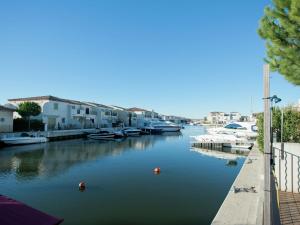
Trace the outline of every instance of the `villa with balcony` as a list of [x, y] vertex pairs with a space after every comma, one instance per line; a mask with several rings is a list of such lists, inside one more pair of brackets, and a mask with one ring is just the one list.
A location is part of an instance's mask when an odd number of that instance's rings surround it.
[[[39, 97], [17, 98], [8, 100], [9, 103], [15, 105], [17, 108], [20, 103], [27, 102], [34, 102], [40, 105], [41, 109], [41, 114], [33, 118], [35, 119], [39, 119], [43, 122], [45, 126], [45, 130], [74, 129], [87, 128], [91, 128], [112, 127], [113, 123], [116, 123], [118, 119], [117, 113], [110, 107], [96, 103], [87, 102], [83, 102], [74, 100], [65, 99], [52, 96], [37, 96]], [[14, 118], [21, 117], [16, 113], [14, 113]]]

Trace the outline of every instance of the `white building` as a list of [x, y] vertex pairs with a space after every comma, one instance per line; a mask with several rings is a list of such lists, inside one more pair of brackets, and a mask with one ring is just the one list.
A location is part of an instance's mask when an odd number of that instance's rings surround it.
[[0, 133], [3, 132], [13, 132], [13, 113], [15, 110], [11, 108], [4, 106], [0, 105]]
[[238, 112], [230, 112], [230, 120], [236, 121], [240, 121], [241, 117], [241, 114]]
[[113, 108], [117, 113], [118, 115], [118, 120], [121, 125], [125, 127], [137, 127], [137, 114], [133, 112], [129, 111], [125, 108], [119, 106], [115, 106], [113, 105], [109, 107]]
[[[41, 114], [33, 118], [41, 119], [45, 125], [45, 130], [67, 129], [90, 128], [111, 127], [115, 123], [117, 119], [117, 115], [112, 108], [107, 106], [95, 103], [83, 102], [72, 100], [64, 99], [52, 96], [39, 96], [37, 97], [21, 98], [13, 99], [9, 99], [8, 102], [16, 106], [17, 106], [21, 103], [26, 102], [34, 102], [40, 105], [41, 109]], [[15, 113], [14, 117], [19, 117], [19, 115]]]
[[207, 122], [208, 122], [212, 124], [225, 124], [231, 121], [240, 121], [241, 119], [241, 114], [238, 112], [233, 112], [227, 113], [223, 112], [219, 112], [215, 111], [217, 112], [210, 112], [207, 117]]
[[158, 119], [159, 118], [159, 114], [153, 111], [153, 110], [151, 111], [135, 107], [133, 108], [126, 109], [132, 114], [132, 117], [136, 116], [136, 127], [138, 127], [140, 128], [145, 126], [145, 123], [154, 119]]
[[223, 124], [227, 117], [224, 112], [209, 112], [208, 116], [207, 117], [207, 121], [212, 124]]

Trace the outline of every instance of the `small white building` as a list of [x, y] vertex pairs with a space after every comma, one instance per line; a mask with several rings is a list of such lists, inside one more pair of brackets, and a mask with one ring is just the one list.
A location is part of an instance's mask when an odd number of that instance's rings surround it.
[[133, 116], [131, 116], [134, 120], [136, 117], [136, 127], [142, 128], [143, 127], [144, 127], [146, 122], [153, 120], [158, 119], [159, 115], [159, 114], [153, 111], [154, 110], [151, 111], [135, 107], [133, 108], [131, 108], [127, 109], [130, 114]]
[[0, 105], [0, 133], [9, 132], [13, 132], [13, 112], [16, 110], [12, 108]]
[[111, 107], [117, 112], [119, 125], [126, 127], [137, 127], [137, 114], [133, 112], [129, 111], [125, 108], [118, 106], [113, 105], [109, 107]]

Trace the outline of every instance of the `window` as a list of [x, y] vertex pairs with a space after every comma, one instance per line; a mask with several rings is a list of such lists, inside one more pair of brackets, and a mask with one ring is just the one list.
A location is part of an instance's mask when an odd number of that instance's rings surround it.
[[72, 109], [75, 109], [75, 107], [76, 106], [72, 105]]
[[77, 114], [80, 114], [80, 109], [77, 109]]
[[105, 111], [105, 115], [108, 116], [112, 115], [111, 114], [110, 111]]
[[58, 110], [58, 103], [54, 103], [53, 108], [54, 106], [54, 110]]
[[118, 115], [117, 112], [112, 112], [112, 116], [117, 116]]
[[0, 122], [4, 122], [5, 120], [5, 118], [0, 118]]
[[65, 121], [65, 118], [62, 118], [62, 122], [64, 125]]
[[89, 112], [89, 108], [86, 108], [86, 114], [89, 114], [90, 110]]

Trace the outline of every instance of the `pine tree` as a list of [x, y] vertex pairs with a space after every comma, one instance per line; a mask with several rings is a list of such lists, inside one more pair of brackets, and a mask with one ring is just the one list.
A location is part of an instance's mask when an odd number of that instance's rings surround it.
[[265, 13], [260, 22], [260, 27], [258, 32], [261, 37], [266, 40], [267, 54], [266, 62], [270, 64], [272, 71], [276, 71], [283, 75], [290, 82], [296, 85], [300, 85], [300, 0], [273, 0], [273, 6], [267, 6], [265, 9]]

